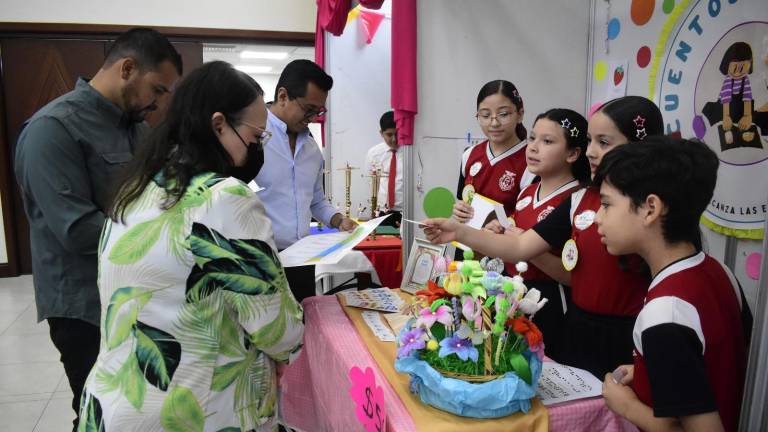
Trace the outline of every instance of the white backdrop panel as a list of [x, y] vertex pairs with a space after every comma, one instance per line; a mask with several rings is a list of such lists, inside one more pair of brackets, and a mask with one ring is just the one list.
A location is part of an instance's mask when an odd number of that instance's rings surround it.
[[415, 149], [414, 209], [416, 218], [424, 217], [422, 202], [425, 193], [435, 187], [441, 186], [456, 191], [461, 151], [467, 146], [467, 132], [475, 139], [483, 137], [475, 119], [477, 93], [483, 84], [494, 79], [506, 79], [517, 85], [525, 105], [525, 124], [528, 128], [536, 115], [552, 107], [567, 107], [583, 113], [586, 101], [587, 63], [590, 10], [590, 0], [548, 2], [497, 0], [472, 1], [446, 0], [419, 0], [418, 5], [418, 59], [419, 113], [416, 118]]

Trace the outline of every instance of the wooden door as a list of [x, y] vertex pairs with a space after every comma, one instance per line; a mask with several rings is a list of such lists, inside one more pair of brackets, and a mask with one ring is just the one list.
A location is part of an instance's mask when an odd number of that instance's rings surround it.
[[[21, 196], [13, 173], [14, 147], [22, 124], [38, 110], [53, 99], [73, 89], [78, 77], [91, 78], [102, 65], [111, 42], [105, 37], [101, 40], [0, 38], [0, 59], [2, 63], [0, 94], [0, 194], [8, 264], [0, 264], [0, 277], [32, 273], [28, 223], [25, 215]], [[173, 42], [174, 46], [182, 57], [185, 75], [202, 64], [202, 42]], [[157, 111], [146, 118], [151, 125], [156, 125], [162, 118], [169, 98], [166, 98]]]
[[32, 273], [28, 223], [24, 211], [21, 197], [12, 168], [15, 143], [23, 123], [45, 104], [74, 88], [78, 76], [91, 77], [98, 71], [104, 60], [105, 41], [87, 40], [5, 39], [0, 41], [0, 54], [2, 58], [2, 88], [5, 112], [4, 129], [0, 135], [0, 181], [8, 263], [4, 273], [8, 276]]

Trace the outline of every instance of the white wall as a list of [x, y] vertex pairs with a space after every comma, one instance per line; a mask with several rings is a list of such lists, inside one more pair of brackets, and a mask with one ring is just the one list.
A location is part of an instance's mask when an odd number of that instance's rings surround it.
[[[487, 82], [494, 79], [507, 79], [516, 85], [524, 101], [525, 109], [524, 125], [529, 128], [534, 117], [549, 108], [562, 107], [584, 112], [586, 95], [589, 18], [589, 0], [546, 2], [495, 0], [470, 2], [455, 0], [419, 0], [418, 5], [418, 63], [419, 112], [416, 118], [414, 164], [417, 175], [414, 202], [415, 218], [425, 217], [422, 205], [424, 194], [434, 187], [443, 186], [454, 192], [457, 185], [461, 151], [467, 146], [466, 138], [468, 130], [474, 138], [483, 138], [475, 117], [477, 92]], [[423, 164], [423, 171], [419, 162], [419, 153]], [[420, 172], [423, 185], [418, 184]]]
[[331, 170], [331, 187], [329, 195], [334, 206], [339, 202], [343, 212], [345, 197], [345, 172], [336, 170], [348, 164], [362, 169], [353, 170], [351, 188], [352, 216], [358, 216], [357, 210], [360, 203], [367, 207], [366, 214], [370, 215], [370, 178], [362, 178], [366, 150], [382, 141], [379, 132], [379, 117], [390, 109], [391, 11], [390, 2], [386, 1], [378, 12], [386, 15], [370, 45], [365, 44], [359, 18], [351, 22], [340, 37], [326, 36], [326, 70], [334, 79], [334, 85], [328, 98], [329, 118], [326, 134], [330, 139], [330, 146], [326, 153], [326, 168]]
[[300, 32], [315, 32], [316, 2], [312, 0], [221, 0], [217, 1], [189, 0], [168, 0], [160, 1], [146, 0], [120, 1], [72, 0], [53, 1], [47, 0], [3, 0], [0, 9], [0, 21], [17, 22], [35, 22], [167, 26]]

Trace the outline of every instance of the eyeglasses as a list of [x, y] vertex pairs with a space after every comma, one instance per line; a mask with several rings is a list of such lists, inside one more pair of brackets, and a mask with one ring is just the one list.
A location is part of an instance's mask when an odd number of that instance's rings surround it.
[[303, 119], [305, 120], [325, 115], [329, 111], [325, 107], [315, 108], [310, 108], [305, 105], [297, 98], [293, 99], [296, 101], [300, 108], [304, 111], [304, 115]]
[[513, 120], [513, 116], [517, 113], [515, 112], [505, 112], [507, 111], [500, 112], [495, 115], [491, 115], [491, 112], [478, 112], [475, 116], [480, 124], [484, 125], [488, 125], [492, 123], [495, 118], [500, 124], [504, 125], [509, 123]]
[[255, 129], [260, 132], [257, 137], [259, 144], [265, 146], [270, 140], [272, 136], [272, 133], [259, 127], [249, 123], [241, 120], [240, 123]]
[[315, 108], [309, 108], [298, 99], [298, 97], [293, 95], [286, 89], [286, 93], [291, 100], [295, 100], [299, 107], [303, 110], [304, 114], [303, 120], [307, 120], [312, 118], [321, 116], [325, 115], [328, 111], [325, 107]]

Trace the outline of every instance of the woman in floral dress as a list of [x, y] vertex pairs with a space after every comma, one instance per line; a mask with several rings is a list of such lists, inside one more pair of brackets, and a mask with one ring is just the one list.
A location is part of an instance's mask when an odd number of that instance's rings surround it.
[[225, 432], [277, 430], [277, 382], [274, 362], [284, 362], [299, 350], [303, 334], [302, 310], [291, 294], [273, 242], [271, 224], [260, 201], [247, 185], [263, 165], [263, 148], [270, 135], [265, 131], [266, 113], [262, 89], [253, 79], [224, 62], [209, 62], [191, 73], [177, 88], [165, 119], [138, 151], [119, 187], [99, 245], [99, 285], [101, 301], [101, 345], [98, 359], [86, 382], [81, 410], [79, 431], [204, 431]]

